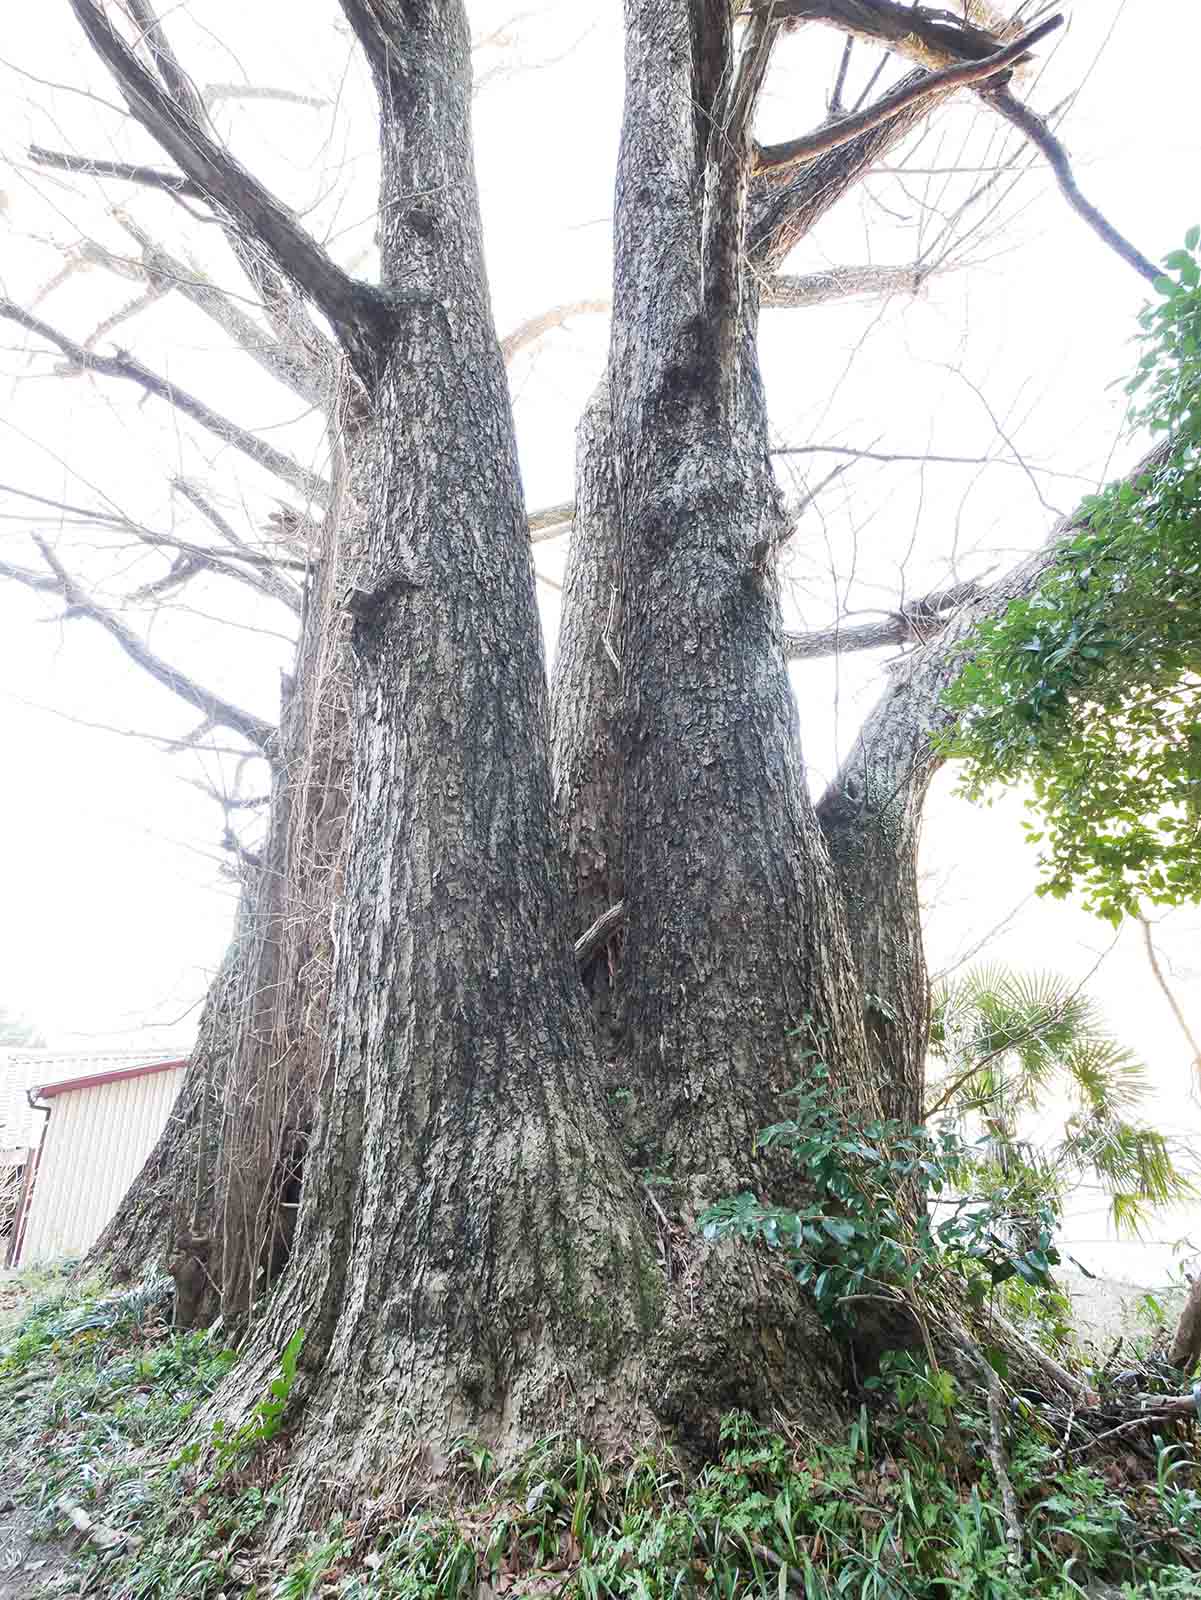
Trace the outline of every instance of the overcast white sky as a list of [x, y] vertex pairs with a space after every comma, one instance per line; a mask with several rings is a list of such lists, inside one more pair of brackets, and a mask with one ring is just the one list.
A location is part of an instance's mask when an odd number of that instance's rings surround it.
[[[994, 458], [991, 465], [859, 465], [826, 494], [796, 545], [789, 599], [798, 619], [814, 625], [922, 592], [952, 571], [969, 578], [1040, 543], [1055, 514], [1133, 453], [1120, 438], [1120, 380], [1144, 286], [1068, 212], [1043, 168], [1012, 189], [1006, 175], [968, 218], [982, 221], [964, 265], [942, 271], [919, 297], [764, 316], [763, 357], [777, 441]], [[131, 668], [108, 637], [39, 596], [0, 584], [0, 1004], [26, 1010], [56, 1046], [82, 1048], [186, 1040], [229, 931], [234, 889], [220, 874], [220, 814], [187, 780], [231, 781], [231, 763], [174, 753], [133, 734], [184, 735], [197, 719]], [[618, 0], [521, 8], [515, 0], [474, 4], [475, 36], [506, 35], [478, 52], [477, 146], [497, 323], [502, 333], [554, 303], [605, 294], [621, 86]], [[213, 116], [240, 156], [282, 194], [342, 261], [370, 270], [374, 177], [371, 89], [333, 0], [184, 0], [163, 12], [197, 82], [282, 86], [326, 101], [324, 109], [224, 100]], [[209, 223], [146, 191], [50, 176], [27, 162], [30, 142], [116, 159], [163, 160], [120, 110], [117, 90], [91, 59], [64, 3], [24, 9], [0, 45], [0, 132], [6, 164], [0, 291], [28, 305], [70, 252], [91, 239], [132, 254], [115, 207], [230, 287], [245, 290]], [[1025, 92], [1045, 111], [1078, 89], [1062, 128], [1085, 192], [1149, 255], [1173, 249], [1196, 218], [1195, 69], [1201, 57], [1201, 9], [1175, 0], [1077, 0], [1066, 32]], [[0, 323], [0, 483], [80, 504], [113, 505], [162, 529], [183, 524], [171, 476], [197, 476], [248, 533], [288, 492], [164, 408], [114, 384], [60, 375], [41, 344]], [[938, 971], [1023, 901], [990, 956], [1090, 979], [1119, 1031], [1153, 1063], [1165, 1123], [1201, 1132], [1185, 1048], [1130, 931], [1120, 937], [1072, 907], [1027, 899], [1036, 879], [1014, 798], [984, 812], [954, 800], [944, 774], [926, 828], [931, 966]], [[971, 189], [1015, 149], [1007, 129], [978, 116], [971, 98], [935, 119], [904, 176], [881, 171], [805, 242], [788, 268], [915, 260]], [[196, 313], [171, 296], [112, 338], [316, 468], [323, 464], [321, 427]], [[211, 583], [147, 621], [154, 647], [244, 705], [273, 717], [288, 652], [288, 614]], [[579, 317], [511, 371], [530, 508], [570, 498], [574, 424], [603, 364], [607, 323]], [[880, 659], [850, 658], [797, 673], [805, 753], [818, 786], [878, 691]], [[819, 121], [842, 37], [814, 26], [782, 45], [760, 119], [765, 139], [797, 133]], [[53, 519], [36, 525], [102, 593], [120, 594], [166, 570], [163, 560]], [[80, 339], [137, 292], [137, 286], [95, 265], [65, 280], [38, 313]], [[1194, 939], [1201, 912], [1172, 916], [1158, 932], [1181, 999], [1201, 1026]], [[27, 503], [0, 492], [0, 557], [34, 567]], [[831, 459], [793, 457], [786, 483], [822, 476]], [[1131, 1270], [1151, 1259], [1099, 1244], [1094, 1261]], [[1076, 1236], [1103, 1238], [1106, 1228], [1082, 1203]], [[850, 78], [857, 94], [876, 58], [860, 45]], [[539, 569], [557, 578], [565, 550], [539, 546]], [[549, 640], [557, 624], [554, 590], [542, 587]], [[960, 163], [986, 170], [969, 179], [945, 176]]]

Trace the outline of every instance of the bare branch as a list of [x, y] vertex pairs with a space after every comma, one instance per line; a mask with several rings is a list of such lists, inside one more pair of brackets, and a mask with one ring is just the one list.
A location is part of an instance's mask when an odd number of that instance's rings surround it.
[[227, 83], [211, 83], [204, 86], [203, 97], [205, 105], [210, 108], [224, 100], [267, 101], [300, 106], [316, 110], [325, 109], [331, 103], [326, 98], [280, 87], [231, 84]]
[[[240, 559], [253, 561], [265, 559], [256, 554], [237, 533], [233, 526], [195, 485], [183, 478], [176, 478], [172, 486], [209, 521], [225, 539], [227, 543], [241, 552]], [[303, 608], [303, 593], [277, 571], [264, 572], [264, 578], [275, 598], [299, 614]], [[311, 561], [272, 560], [271, 567], [283, 566], [307, 570], [313, 565]]]
[[1105, 243], [1149, 282], [1153, 282], [1161, 275], [1160, 269], [1123, 236], [1083, 195], [1077, 186], [1065, 148], [1041, 116], [1018, 100], [1005, 85], [981, 91], [981, 97], [1037, 147], [1046, 158], [1068, 203]]
[[839, 654], [911, 644], [924, 644], [944, 628], [962, 605], [979, 597], [984, 591], [978, 583], [968, 582], [943, 590], [932, 592], [875, 622], [848, 627], [841, 624], [822, 629], [784, 635], [785, 655], [792, 660], [809, 660]]
[[77, 615], [89, 617], [107, 630], [131, 659], [159, 683], [204, 714], [209, 723], [226, 727], [237, 733], [269, 758], [274, 752], [276, 730], [268, 723], [225, 700], [162, 660], [115, 615], [90, 597], [62, 565], [46, 541], [35, 535], [33, 539], [56, 580], [59, 591], [67, 602], [67, 616]]
[[760, 303], [764, 308], [779, 309], [803, 308], [859, 295], [874, 295], [882, 298], [895, 293], [918, 293], [931, 274], [917, 267], [865, 266], [836, 267], [802, 275], [776, 274], [760, 279]]
[[1192, 1053], [1194, 1071], [1201, 1073], [1201, 1046], [1192, 1031], [1160, 964], [1153, 940], [1151, 924], [1145, 916], [1139, 916], [1138, 920], [1141, 926], [1146, 954], [1153, 976], [1165, 999]]
[[847, 35], [838, 71], [828, 104], [829, 115], [834, 118], [844, 112], [843, 95], [855, 41], [854, 33]]
[[61, 593], [61, 587], [55, 578], [45, 576], [8, 562], [0, 561], [0, 578], [15, 581], [33, 590], [57, 593]]
[[208, 201], [203, 188], [184, 175], [144, 165], [78, 156], [34, 145], [29, 147], [28, 155], [35, 164], [95, 178], [113, 178], [202, 202]]
[[756, 157], [756, 172], [787, 168], [833, 149], [888, 121], [911, 104], [925, 99], [929, 95], [979, 83], [1012, 66], [1034, 45], [1064, 23], [1064, 16], [1057, 14], [982, 60], [965, 62], [927, 74], [917, 81], [902, 85], [864, 110], [798, 139], [760, 148]]
[[548, 333], [561, 327], [572, 317], [589, 314], [607, 314], [611, 309], [611, 298], [605, 297], [564, 303], [552, 307], [542, 313], [523, 322], [501, 341], [501, 350], [506, 366], [520, 353]]
[[[301, 299], [267, 261], [262, 252], [233, 225], [227, 225], [225, 234], [244, 272], [261, 297], [265, 312], [279, 343], [270, 347], [259, 330], [247, 342], [236, 332], [239, 341], [258, 360], [260, 347], [273, 353], [275, 375], [315, 405], [326, 405], [334, 383], [335, 353], [327, 338], [314, 326]], [[89, 177], [113, 177], [207, 203], [210, 197], [196, 184], [180, 175], [154, 168], [75, 155], [31, 145], [29, 155], [37, 163]], [[207, 281], [200, 272], [179, 270], [171, 274], [182, 293], [233, 333], [236, 311], [227, 297], [222, 296], [222, 303], [229, 308], [224, 318], [216, 313], [213, 301], [188, 290]], [[138, 230], [123, 212], [116, 217], [143, 244], [144, 252], [152, 251], [165, 263], [171, 259], [163, 249]], [[210, 285], [207, 295], [216, 297], [221, 292]], [[146, 267], [153, 269], [155, 265], [144, 253]], [[241, 319], [248, 329], [255, 326], [249, 319]], [[115, 258], [106, 257], [106, 265], [114, 266]]]
[[972, 466], [1003, 466], [1017, 469], [1028, 475], [1036, 469], [1015, 454], [1013, 459], [1000, 456], [966, 456], [921, 452], [888, 452], [832, 445], [774, 446], [770, 453], [775, 456], [794, 456], [816, 454], [828, 454], [885, 464], [912, 463]]
[[0, 298], [0, 317], [14, 322], [54, 344], [76, 367], [106, 376], [136, 382], [149, 393], [174, 406], [224, 442], [239, 450], [266, 470], [291, 485], [307, 497], [325, 504], [329, 495], [329, 486], [323, 479], [245, 429], [238, 427], [202, 402], [124, 353], [109, 357], [90, 351], [11, 301]]
[[199, 124], [206, 119], [206, 109], [198, 89], [184, 70], [169, 42], [150, 0], [123, 0], [123, 5], [141, 32], [141, 40], [148, 48], [155, 65], [172, 98]]
[[938, 11], [896, 0], [775, 0], [774, 6], [762, 6], [757, 9], [771, 9], [776, 17], [825, 22], [850, 33], [873, 38], [893, 50], [914, 56], [925, 64], [944, 65], [960, 61], [982, 60], [993, 54], [1003, 38], [1007, 43], [1017, 29], [1011, 27], [998, 36], [944, 10]]
[[142, 293], [134, 297], [97, 324], [84, 342], [84, 349], [91, 349], [103, 338], [107, 337], [114, 329], [133, 319], [161, 299], [169, 291], [165, 285], [152, 284]]
[[117, 212], [117, 220], [142, 248], [142, 257], [147, 276], [166, 289], [174, 289], [224, 330], [246, 354], [277, 380], [314, 407], [325, 408], [331, 400], [330, 375], [327, 362], [316, 360], [295, 336], [283, 340], [272, 338], [256, 321], [241, 310], [198, 268], [181, 263], [123, 212]]
[[574, 500], [544, 508], [531, 514], [528, 523], [532, 542], [537, 542], [556, 536], [570, 526], [575, 510]]
[[[208, 202], [224, 211], [250, 239], [261, 240], [283, 272], [320, 307], [337, 332], [355, 368], [367, 382], [373, 377], [377, 349], [387, 321], [383, 293], [346, 275], [271, 194], [203, 129], [189, 109], [197, 94], [183, 75], [166, 79], [172, 93], [165, 92], [140, 63], [93, 0], [70, 0], [71, 8], [92, 45], [114, 75], [134, 116], [203, 192]], [[157, 46], [160, 69], [163, 61], [161, 41]], [[171, 98], [178, 90], [181, 100]]]

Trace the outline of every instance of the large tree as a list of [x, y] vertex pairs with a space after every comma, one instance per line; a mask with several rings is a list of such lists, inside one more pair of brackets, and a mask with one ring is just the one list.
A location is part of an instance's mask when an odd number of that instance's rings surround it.
[[[703, 1447], [730, 1406], [832, 1412], [842, 1360], [789, 1278], [749, 1251], [705, 1246], [687, 1228], [705, 1202], [737, 1186], [787, 1200], [791, 1175], [754, 1152], [754, 1139], [815, 1053], [853, 1105], [918, 1117], [928, 1008], [915, 855], [955, 637], [1038, 575], [1040, 556], [988, 590], [960, 582], [899, 606], [884, 626], [789, 635], [782, 624], [777, 564], [803, 508], [786, 504], [773, 468], [757, 349], [760, 310], [921, 283], [924, 267], [785, 275], [788, 252], [859, 180], [961, 90], [1035, 143], [1083, 219], [1146, 278], [1155, 271], [1080, 195], [1060, 143], [1010, 82], [1061, 20], [1007, 24], [976, 6], [969, 21], [884, 0], [780, 0], [736, 13], [727, 0], [625, 0], [625, 106], [617, 173], [608, 367], [580, 425], [575, 503], [531, 514], [523, 499], [505, 360], [578, 305], [498, 339], [491, 311], [471, 136], [472, 44], [463, 0], [340, 0], [379, 96], [378, 278], [355, 277], [231, 154], [149, 0], [71, 0], [71, 11], [167, 167], [37, 148], [35, 163], [159, 190], [212, 216], [258, 301], [253, 313], [126, 220], [139, 248], [140, 302], [176, 290], [328, 422], [328, 474], [244, 430], [127, 352], [104, 355], [11, 300], [0, 312], [71, 363], [168, 401], [293, 489], [267, 548], [251, 544], [193, 481], [176, 487], [218, 536], [198, 541], [111, 516], [123, 533], [170, 549], [160, 594], [201, 573], [235, 578], [300, 618], [278, 726], [170, 665], [43, 540], [44, 569], [2, 569], [106, 628], [124, 651], [221, 731], [270, 764], [269, 823], [254, 851], [229, 827], [243, 897], [236, 938], [213, 990], [178, 1113], [99, 1248], [110, 1267], [132, 1270], [166, 1247], [187, 1317], [221, 1310], [248, 1345], [222, 1406], [256, 1395], [291, 1331], [306, 1328], [298, 1468], [305, 1488], [379, 1481], [400, 1452], [476, 1433], [507, 1449], [559, 1425], [630, 1438], [665, 1427]], [[844, 69], [821, 129], [771, 146], [754, 140], [755, 107], [781, 38], [820, 23], [878, 41], [909, 61], [879, 100], [843, 111]], [[915, 645], [825, 795], [814, 803], [803, 765], [788, 660], [893, 642]], [[568, 521], [572, 538], [554, 682], [546, 683], [530, 544]]]

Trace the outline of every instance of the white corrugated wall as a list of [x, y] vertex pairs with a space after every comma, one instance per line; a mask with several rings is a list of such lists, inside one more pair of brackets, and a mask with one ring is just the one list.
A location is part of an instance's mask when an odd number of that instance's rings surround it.
[[183, 1067], [63, 1092], [50, 1100], [51, 1111], [45, 1135], [20, 1258], [21, 1265], [85, 1253], [108, 1222], [153, 1147], [165, 1125], [182, 1082]]

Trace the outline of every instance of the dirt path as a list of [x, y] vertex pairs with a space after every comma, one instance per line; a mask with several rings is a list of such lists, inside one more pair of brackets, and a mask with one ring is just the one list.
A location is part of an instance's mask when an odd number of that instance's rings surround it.
[[53, 1582], [55, 1595], [64, 1596], [77, 1592], [75, 1586], [66, 1582], [73, 1565], [71, 1550], [58, 1541], [40, 1541], [33, 1538], [34, 1512], [17, 1504], [0, 1488], [0, 1600], [36, 1600], [39, 1595], [49, 1592], [47, 1586]]

